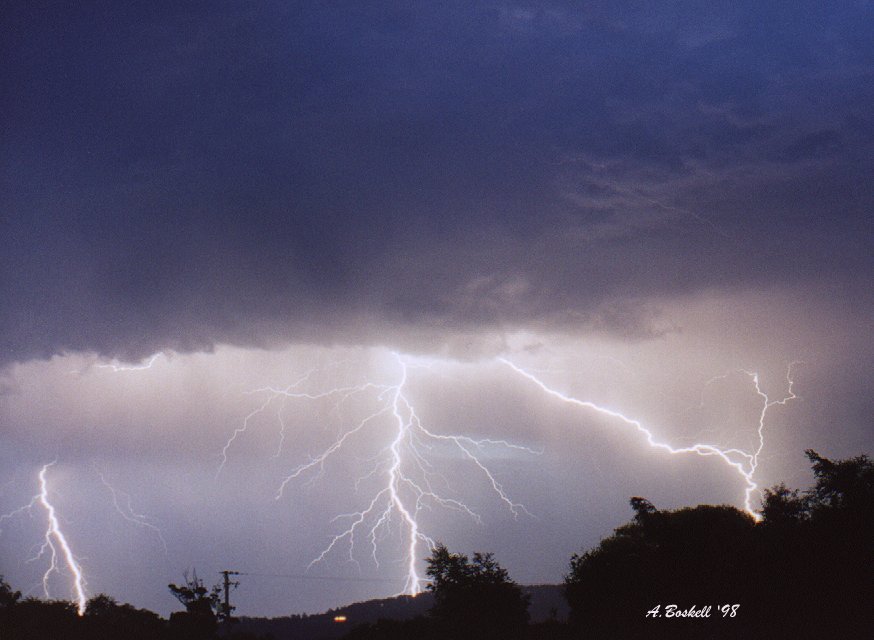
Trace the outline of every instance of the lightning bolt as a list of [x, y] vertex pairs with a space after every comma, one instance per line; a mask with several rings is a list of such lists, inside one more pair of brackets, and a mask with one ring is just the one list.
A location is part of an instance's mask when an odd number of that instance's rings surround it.
[[375, 477], [382, 479], [378, 489], [361, 510], [336, 516], [331, 522], [344, 522], [344, 526], [309, 564], [308, 569], [325, 560], [341, 548], [345, 548], [346, 560], [361, 568], [354, 551], [362, 537], [368, 542], [370, 559], [377, 568], [380, 564], [378, 552], [379, 543], [394, 530], [400, 530], [403, 541], [403, 563], [407, 569], [402, 594], [415, 595], [422, 591], [423, 581], [417, 566], [421, 548], [433, 549], [434, 541], [420, 526], [421, 511], [437, 507], [459, 511], [480, 524], [482, 517], [463, 500], [438, 493], [438, 487], [448, 487], [449, 483], [428, 458], [434, 448], [447, 447], [459, 454], [480, 476], [498, 499], [517, 518], [521, 513], [530, 514], [523, 505], [513, 501], [493, 472], [483, 461], [482, 452], [496, 447], [536, 454], [541, 452], [503, 440], [479, 439], [464, 435], [438, 433], [427, 428], [420, 418], [407, 392], [407, 385], [412, 363], [396, 352], [394, 358], [399, 370], [398, 380], [393, 383], [366, 382], [359, 385], [340, 387], [314, 393], [301, 390], [301, 385], [309, 379], [309, 373], [285, 389], [266, 387], [252, 392], [266, 394], [266, 399], [243, 420], [243, 424], [233, 432], [222, 450], [219, 472], [226, 462], [229, 449], [249, 428], [251, 419], [279, 399], [280, 445], [285, 436], [285, 424], [282, 418], [282, 408], [287, 400], [316, 400], [334, 398], [338, 406], [357, 395], [370, 394], [375, 398], [377, 409], [343, 431], [326, 448], [291, 470], [280, 483], [275, 498], [282, 500], [288, 485], [305, 477], [312, 483], [324, 474], [326, 464], [357, 438], [365, 438], [381, 425], [390, 427], [391, 434], [386, 445], [371, 461], [371, 470], [356, 482], [356, 490], [363, 479]]
[[758, 464], [758, 457], [764, 447], [764, 427], [767, 411], [774, 405], [784, 406], [789, 402], [799, 397], [793, 392], [794, 381], [792, 374], [793, 367], [803, 363], [800, 361], [793, 361], [788, 365], [786, 374], [787, 388], [786, 396], [779, 400], [770, 400], [768, 396], [760, 387], [759, 378], [757, 373], [746, 371], [743, 372], [752, 379], [757, 394], [763, 401], [761, 412], [759, 417], [757, 430], [759, 442], [759, 446], [750, 461], [751, 469], [751, 474], [755, 472]]
[[[10, 512], [4, 514], [0, 514], [0, 524], [2, 524], [5, 520], [9, 520], [14, 518], [22, 513], [30, 511], [39, 499], [39, 495], [33, 497], [29, 503]], [[2, 533], [2, 528], [0, 528], [0, 533]]]
[[712, 444], [698, 443], [683, 447], [675, 447], [657, 440], [653, 432], [638, 420], [627, 416], [615, 410], [604, 407], [588, 400], [582, 400], [565, 394], [549, 386], [534, 374], [518, 366], [506, 358], [498, 359], [519, 375], [533, 383], [549, 396], [565, 403], [600, 413], [633, 428], [643, 436], [650, 447], [675, 455], [692, 453], [702, 456], [714, 456], [730, 467], [738, 475], [744, 486], [743, 509], [758, 522], [762, 517], [754, 510], [751, 503], [753, 493], [759, 488], [753, 478], [758, 466], [758, 459], [765, 445], [764, 434], [766, 416], [769, 409], [776, 405], [784, 406], [790, 401], [797, 398], [793, 391], [792, 368], [800, 362], [789, 363], [786, 376], [788, 387], [787, 393], [781, 400], [773, 400], [761, 389], [758, 373], [742, 370], [752, 381], [756, 394], [763, 400], [756, 431], [758, 440], [756, 450], [749, 452], [736, 448], [724, 449]]
[[52, 574], [61, 572], [61, 564], [65, 565], [73, 579], [72, 589], [77, 607], [78, 615], [84, 615], [86, 606], [85, 580], [82, 569], [71, 549], [70, 545], [60, 526], [56, 510], [50, 501], [47, 475], [48, 469], [56, 463], [55, 461], [43, 466], [38, 474], [39, 484], [39, 491], [28, 504], [0, 517], [0, 522], [32, 509], [38, 504], [44, 509], [47, 515], [47, 528], [45, 532], [43, 541], [36, 556], [29, 561], [35, 561], [48, 554], [50, 558], [49, 566], [43, 575], [42, 580], [43, 590], [46, 597], [50, 597], [49, 584]]
[[269, 387], [248, 392], [252, 394], [267, 392], [267, 397], [261, 406], [254, 410], [245, 417], [241, 426], [235, 429], [221, 451], [221, 462], [217, 471], [216, 477], [218, 477], [226, 464], [228, 451], [238, 437], [247, 432], [251, 420], [263, 412], [278, 398], [282, 398], [277, 414], [281, 427], [278, 447], [274, 458], [281, 454], [285, 438], [286, 425], [282, 416], [286, 401], [290, 398], [305, 398], [311, 400], [315, 400], [342, 393], [347, 397], [355, 392], [364, 390], [364, 388], [351, 387], [344, 389], [337, 389], [321, 394], [315, 394], [293, 393], [299, 386], [308, 381], [314, 370], [310, 371], [283, 390], [279, 390]]
[[[105, 478], [101, 471], [95, 468], [95, 471], [98, 475], [102, 483], [109, 491], [111, 495], [113, 505], [117, 513], [125, 520], [138, 526], [152, 530], [158, 537], [163, 547], [166, 556], [168, 552], [167, 545], [160, 528], [148, 521], [147, 517], [134, 511], [132, 505], [132, 499], [130, 495], [113, 487]], [[121, 497], [124, 501], [123, 505], [120, 501]]]
[[[72, 589], [79, 615], [84, 615], [87, 598], [85, 588], [86, 583], [82, 567], [72, 551], [68, 540], [61, 528], [57, 512], [49, 497], [48, 470], [58, 462], [54, 461], [43, 466], [38, 474], [39, 492], [31, 498], [29, 503], [8, 513], [0, 514], [0, 524], [21, 514], [30, 511], [39, 504], [47, 513], [47, 527], [38, 551], [28, 562], [34, 562], [46, 555], [50, 557], [49, 566], [41, 579], [45, 597], [50, 598], [49, 583], [52, 575], [56, 573], [60, 574], [62, 563], [73, 577]], [[160, 529], [148, 521], [147, 517], [134, 511], [130, 495], [113, 487], [95, 465], [94, 470], [111, 495], [113, 506], [122, 519], [155, 532], [167, 555], [167, 544]]]
[[110, 368], [114, 372], [124, 372], [145, 370], [151, 368], [158, 358], [164, 355], [163, 352], [159, 352], [152, 355], [145, 363], [137, 365], [122, 365], [116, 359], [111, 362], [112, 363], [96, 365], [99, 368]]

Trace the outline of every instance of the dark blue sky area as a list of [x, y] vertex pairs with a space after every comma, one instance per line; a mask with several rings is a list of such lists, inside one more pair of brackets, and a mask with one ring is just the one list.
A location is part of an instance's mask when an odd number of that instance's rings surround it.
[[[824, 278], [853, 288], [870, 277], [874, 82], [870, 3], [784, 3], [707, 8], [695, 3], [475, 4], [380, 7], [229, 3], [65, 6], [54, 3], [7, 5], [3, 21], [2, 295], [0, 342], [6, 362], [73, 349], [137, 357], [163, 347], [194, 350], [221, 340], [248, 344], [290, 339], [359, 339], [346, 325], [522, 326], [573, 311], [587, 323], [604, 303]], [[522, 280], [531, 286], [514, 299], [460, 306], [458, 293], [476, 278], [500, 285]]]

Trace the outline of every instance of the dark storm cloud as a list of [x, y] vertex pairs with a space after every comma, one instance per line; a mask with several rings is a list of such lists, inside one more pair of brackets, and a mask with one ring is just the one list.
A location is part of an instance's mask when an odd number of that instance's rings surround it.
[[850, 292], [870, 278], [874, 155], [874, 43], [870, 31], [874, 10], [865, 3], [835, 7], [793, 2], [714, 9], [691, 3], [565, 5], [536, 3], [393, 7], [256, 5], [151, 3], [136, 10], [110, 3], [68, 8], [27, 3], [4, 10], [0, 353], [5, 362], [79, 349], [136, 358], [159, 349], [206, 350], [216, 343], [261, 344], [285, 340], [385, 340], [385, 330], [470, 331], [482, 326], [576, 325], [646, 335], [652, 300], [712, 289], [740, 289], [825, 279]]

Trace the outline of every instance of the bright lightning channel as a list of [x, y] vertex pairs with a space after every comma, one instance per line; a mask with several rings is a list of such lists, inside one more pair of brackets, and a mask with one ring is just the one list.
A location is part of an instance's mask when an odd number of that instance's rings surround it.
[[[50, 558], [49, 566], [42, 578], [43, 591], [46, 597], [50, 599], [49, 584], [52, 574], [61, 572], [61, 564], [65, 565], [73, 579], [72, 591], [74, 595], [79, 615], [84, 615], [87, 599], [83, 569], [73, 553], [68, 540], [61, 528], [56, 509], [49, 499], [48, 470], [58, 462], [54, 461], [43, 466], [38, 474], [39, 492], [31, 498], [29, 503], [8, 513], [0, 514], [0, 524], [32, 509], [39, 504], [47, 513], [47, 528], [37, 554], [27, 562], [35, 562], [47, 554]], [[113, 507], [124, 520], [153, 531], [159, 539], [166, 555], [167, 545], [161, 530], [149, 521], [145, 515], [134, 512], [132, 505], [132, 499], [130, 495], [113, 487], [95, 466], [95, 471], [103, 484], [111, 494]]]
[[336, 398], [338, 405], [357, 395], [372, 393], [379, 404], [377, 409], [343, 432], [326, 448], [292, 470], [281, 482], [275, 498], [280, 500], [290, 483], [307, 476], [312, 483], [324, 473], [325, 464], [354, 438], [370, 430], [375, 423], [389, 421], [393, 426], [390, 441], [376, 456], [371, 471], [357, 482], [376, 476], [384, 478], [379, 489], [361, 510], [336, 516], [331, 522], [346, 521], [346, 525], [309, 564], [308, 569], [326, 559], [345, 545], [346, 559], [360, 568], [354, 553], [361, 535], [367, 540], [371, 562], [379, 568], [378, 547], [382, 536], [389, 534], [393, 524], [400, 527], [404, 537], [403, 563], [407, 569], [402, 594], [415, 595], [421, 592], [424, 582], [417, 567], [420, 548], [432, 549], [435, 541], [423, 531], [418, 518], [422, 510], [437, 506], [462, 512], [477, 522], [482, 522], [480, 515], [462, 500], [440, 495], [435, 484], [449, 485], [429, 460], [428, 453], [435, 445], [447, 445], [455, 449], [479, 473], [498, 499], [516, 518], [521, 513], [530, 514], [523, 505], [513, 501], [491, 470], [482, 460], [482, 453], [489, 448], [499, 447], [534, 454], [542, 453], [504, 440], [480, 439], [462, 435], [436, 433], [425, 427], [406, 391], [411, 364], [401, 354], [393, 354], [399, 368], [399, 379], [393, 384], [368, 382], [358, 385], [334, 388], [316, 393], [301, 391], [300, 387], [309, 379], [310, 372], [285, 389], [267, 387], [251, 392], [267, 394], [266, 400], [245, 418], [242, 425], [234, 431], [222, 449], [220, 471], [226, 463], [229, 449], [248, 429], [252, 418], [265, 411], [275, 400], [281, 400], [278, 416], [281, 425], [280, 450], [285, 437], [285, 424], [282, 420], [282, 408], [288, 399], [309, 400]]
[[30, 510], [38, 504], [43, 507], [47, 515], [47, 528], [45, 532], [43, 541], [37, 555], [29, 561], [35, 561], [48, 554], [50, 558], [49, 566], [43, 575], [42, 580], [43, 590], [46, 597], [50, 599], [49, 584], [52, 574], [61, 572], [61, 564], [65, 565], [73, 579], [72, 588], [79, 616], [84, 615], [86, 606], [85, 580], [82, 568], [75, 556], [66, 537], [61, 528], [55, 507], [50, 503], [47, 471], [57, 462], [54, 461], [43, 466], [38, 474], [39, 484], [39, 491], [28, 504], [0, 517], [0, 522]]
[[652, 431], [643, 425], [639, 420], [631, 418], [619, 412], [599, 405], [589, 400], [582, 400], [565, 394], [549, 386], [534, 374], [505, 358], [498, 359], [518, 374], [533, 383], [548, 395], [565, 403], [595, 411], [633, 427], [644, 436], [649, 446], [675, 455], [693, 453], [702, 456], [715, 456], [735, 471], [744, 484], [743, 509], [758, 522], [762, 517], [752, 507], [752, 497], [758, 486], [754, 479], [759, 457], [765, 445], [764, 435], [765, 421], [768, 410], [775, 405], [784, 405], [797, 398], [793, 391], [792, 367], [799, 362], [793, 362], [788, 366], [786, 377], [788, 385], [787, 393], [781, 400], [772, 400], [761, 388], [757, 372], [741, 371], [750, 378], [757, 394], [762, 399], [762, 405], [758, 420], [757, 429], [758, 444], [755, 450], [750, 452], [735, 448], [724, 449], [712, 444], [698, 443], [683, 447], [674, 447], [666, 443], [658, 441]]
[[159, 352], [152, 355], [147, 361], [142, 364], [136, 365], [121, 365], [118, 360], [114, 360], [110, 363], [97, 365], [97, 368], [108, 368], [117, 373], [121, 372], [138, 371], [150, 369], [159, 358], [164, 355], [163, 352]]

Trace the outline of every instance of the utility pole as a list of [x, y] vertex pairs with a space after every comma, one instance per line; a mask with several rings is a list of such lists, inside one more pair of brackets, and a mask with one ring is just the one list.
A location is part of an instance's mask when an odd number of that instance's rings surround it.
[[224, 600], [219, 612], [219, 618], [223, 621], [228, 623], [231, 619], [231, 613], [235, 607], [230, 606], [230, 590], [239, 586], [239, 581], [230, 581], [230, 576], [240, 575], [239, 571], [224, 570], [219, 572], [223, 575], [223, 586]]

